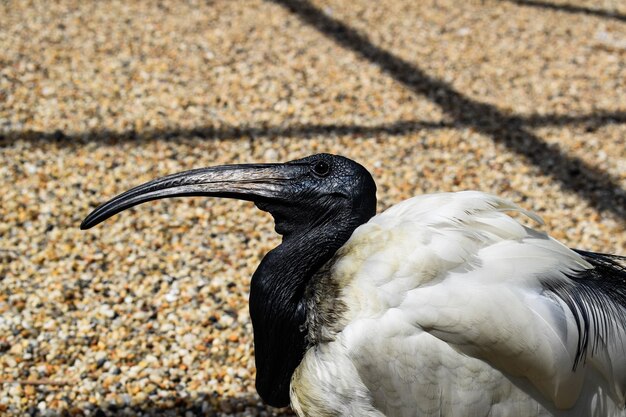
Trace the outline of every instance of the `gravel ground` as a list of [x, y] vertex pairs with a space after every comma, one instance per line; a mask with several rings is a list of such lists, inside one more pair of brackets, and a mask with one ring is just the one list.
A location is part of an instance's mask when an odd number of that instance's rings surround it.
[[263, 405], [255, 393], [252, 334], [247, 305], [250, 277], [263, 254], [278, 243], [270, 217], [248, 203], [201, 198], [157, 201], [123, 213], [91, 231], [78, 231], [79, 222], [95, 205], [143, 181], [180, 170], [225, 163], [284, 161], [323, 151], [343, 154], [362, 162], [377, 177], [380, 210], [413, 195], [429, 192], [474, 189], [500, 194], [541, 215], [547, 221], [544, 229], [570, 246], [626, 255], [626, 4], [622, 0], [573, 2], [541, 1], [294, 1], [80, 1], [36, 2], [0, 0], [0, 174], [3, 182], [0, 210], [0, 415], [97, 416], [113, 415], [248, 416], [292, 415]]

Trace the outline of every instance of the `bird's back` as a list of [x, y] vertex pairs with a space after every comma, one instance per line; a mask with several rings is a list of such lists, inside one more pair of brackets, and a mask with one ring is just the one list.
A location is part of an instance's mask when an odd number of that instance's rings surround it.
[[585, 302], [568, 304], [567, 293], [575, 283], [573, 278], [596, 268], [583, 257], [544, 234], [524, 226], [507, 215], [506, 211], [519, 211], [540, 222], [534, 214], [523, 211], [507, 201], [483, 193], [465, 192], [422, 196], [400, 203], [358, 228], [333, 259], [316, 277], [309, 288], [309, 339], [312, 345], [292, 379], [292, 399], [295, 409], [306, 415], [403, 416], [626, 416], [623, 410], [626, 385], [624, 322], [616, 322], [625, 309], [619, 303], [609, 306], [618, 313], [587, 318], [587, 328], [580, 325], [582, 315], [575, 310]]

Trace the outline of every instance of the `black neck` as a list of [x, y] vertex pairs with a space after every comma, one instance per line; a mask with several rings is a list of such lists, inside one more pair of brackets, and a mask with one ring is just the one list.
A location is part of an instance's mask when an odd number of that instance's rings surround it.
[[291, 234], [285, 237], [281, 245], [269, 252], [264, 258], [252, 278], [250, 300], [250, 312], [254, 330], [255, 353], [257, 373], [256, 384], [257, 390], [265, 402], [276, 407], [283, 407], [289, 405], [289, 389], [291, 376], [302, 360], [306, 347], [306, 335], [305, 322], [307, 313], [303, 295], [307, 284], [315, 272], [334, 255], [337, 250], [343, 245], [357, 225], [350, 227], [344, 223], [345, 230], [339, 230], [331, 226], [326, 229]]

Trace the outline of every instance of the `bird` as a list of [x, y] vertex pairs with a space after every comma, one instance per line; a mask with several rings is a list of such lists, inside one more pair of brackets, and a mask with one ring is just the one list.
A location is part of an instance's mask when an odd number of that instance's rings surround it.
[[250, 282], [249, 313], [253, 325], [257, 392], [265, 403], [275, 407], [291, 406], [299, 416], [409, 417], [418, 416], [510, 416], [609, 417], [626, 416], [626, 257], [569, 248], [532, 225], [543, 223], [540, 217], [503, 198], [478, 191], [447, 192], [414, 196], [376, 215], [376, 183], [364, 166], [341, 155], [318, 154], [283, 163], [224, 165], [195, 169], [159, 178], [122, 193], [94, 209], [83, 221], [80, 229], [88, 229], [133, 206], [165, 197], [204, 196], [248, 200], [274, 217], [275, 230], [283, 241], [263, 257]]

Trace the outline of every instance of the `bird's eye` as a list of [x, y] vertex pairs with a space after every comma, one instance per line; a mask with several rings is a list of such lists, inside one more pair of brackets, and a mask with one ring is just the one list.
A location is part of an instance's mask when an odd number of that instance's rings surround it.
[[313, 167], [313, 172], [317, 175], [323, 177], [324, 177], [328, 175], [330, 171], [330, 167], [328, 163], [324, 161], [318, 161]]

